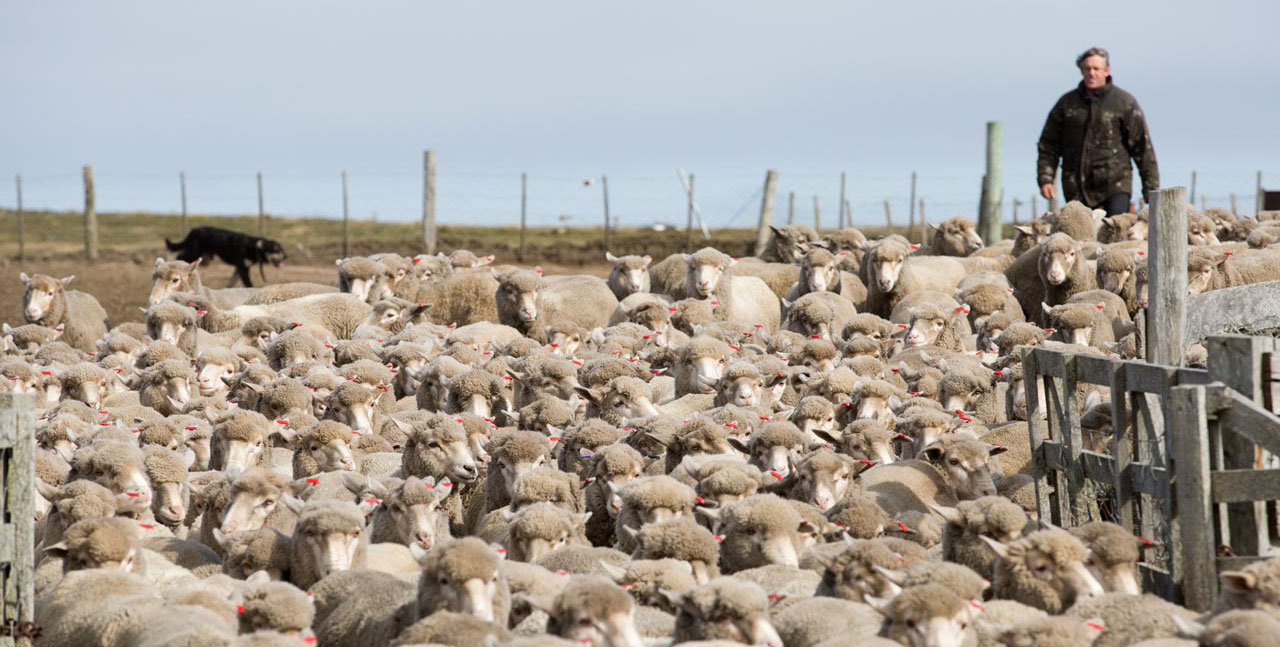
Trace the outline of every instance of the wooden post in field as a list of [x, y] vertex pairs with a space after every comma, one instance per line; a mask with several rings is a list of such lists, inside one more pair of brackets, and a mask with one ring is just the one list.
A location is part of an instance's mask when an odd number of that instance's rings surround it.
[[1264, 196], [1262, 182], [1262, 172], [1260, 169], [1256, 174], [1256, 192], [1255, 217], [1256, 219], [1257, 214], [1263, 210], [1263, 204]]
[[770, 168], [766, 174], [759, 219], [754, 250], [754, 255], [758, 257], [762, 256], [768, 245], [771, 234], [771, 225], [778, 179], [778, 171]]
[[[33, 496], [35, 489], [35, 412], [34, 399], [29, 393], [0, 393], [0, 446], [6, 455], [4, 461], [3, 487], [5, 516], [9, 521], [4, 524], [5, 548], [8, 562], [4, 596], [3, 622], [8, 626], [27, 626], [34, 621], [34, 579], [35, 557], [34, 552], [35, 508]], [[29, 637], [13, 637], [7, 644], [29, 647], [33, 643]]]
[[602, 175], [603, 208], [604, 212], [604, 246], [606, 251], [609, 251], [611, 246], [611, 223], [609, 209], [609, 200], [607, 175]]
[[916, 228], [916, 196], [917, 174], [914, 170], [911, 175], [910, 197], [909, 206], [909, 219], [908, 236], [909, 240], [915, 234]]
[[1033, 220], [1039, 217], [1038, 208], [1037, 198], [1037, 194], [1033, 193], [1031, 197], [1030, 208], [1030, 212], [1028, 220]]
[[850, 201], [846, 198], [843, 204], [843, 209], [846, 214], [847, 221], [846, 222], [846, 226], [851, 227], [853, 226], [851, 205]]
[[25, 261], [25, 218], [23, 206], [22, 183], [22, 179], [20, 173], [15, 178], [16, 184], [17, 210], [16, 215], [17, 223], [18, 253], [17, 257], [19, 261]]
[[349, 209], [347, 172], [345, 170], [341, 172], [342, 190], [343, 218], [342, 242], [343, 256], [345, 259], [349, 254]]
[[424, 189], [422, 225], [424, 244], [428, 255], [435, 255], [437, 245], [436, 208], [436, 155], [434, 150], [426, 150], [424, 154]]
[[1151, 192], [1148, 198], [1150, 205], [1148, 257], [1149, 261], [1149, 304], [1146, 311], [1147, 317], [1146, 360], [1152, 364], [1168, 366], [1182, 366], [1184, 355], [1183, 336], [1186, 324], [1187, 260], [1187, 196], [1185, 187], [1174, 187]]
[[927, 222], [925, 214], [925, 202], [923, 198], [919, 199], [920, 227], [920, 240], [923, 242], [927, 228]]
[[1231, 213], [1236, 214], [1237, 212], [1237, 201], [1236, 194], [1232, 193], [1230, 196]]
[[694, 195], [695, 179], [694, 174], [690, 173], [688, 179], [689, 185], [689, 189], [687, 193], [687, 215], [686, 238], [686, 248], [692, 248], [693, 242], [693, 226], [695, 206]]
[[1000, 241], [1000, 198], [1002, 194], [1002, 127], [1000, 122], [986, 122], [986, 169], [983, 188], [983, 199], [979, 215], [978, 232], [988, 246]]
[[794, 221], [795, 211], [795, 192], [790, 190], [788, 201], [788, 214], [787, 225], [792, 225]]
[[821, 230], [821, 225], [819, 203], [819, 199], [817, 195], [813, 195], [814, 228], [816, 232]]
[[846, 199], [846, 172], [842, 171], [840, 175], [840, 199], [838, 205], [838, 209], [839, 213], [838, 218], [838, 228], [842, 229], [847, 226], [846, 223], [846, 215], [844, 210], [844, 206]]
[[187, 194], [186, 187], [185, 172], [180, 172], [180, 185], [181, 207], [181, 226], [184, 237], [188, 231], [188, 225]]
[[1015, 197], [1012, 201], [1012, 214], [1013, 224], [1016, 226], [1020, 224], [1019, 217], [1019, 206], [1021, 205], [1021, 201]]
[[1192, 170], [1190, 188], [1188, 195], [1189, 201], [1194, 207], [1195, 198], [1197, 194], [1197, 170]]
[[891, 234], [893, 226], [891, 214], [890, 200], [884, 200], [884, 209], [886, 220], [886, 235]]
[[88, 260], [96, 260], [98, 256], [98, 230], [96, 213], [95, 198], [94, 178], [92, 165], [85, 164], [83, 168], [83, 179], [85, 196], [84, 210], [85, 249]]
[[1200, 193], [1201, 210], [1202, 212], [1206, 210], [1207, 206], [1207, 199], [1204, 193]]
[[522, 172], [521, 177], [521, 201], [520, 224], [519, 252], [518, 257], [519, 261], [524, 262], [526, 255], [527, 200], [527, 173]]
[[258, 237], [265, 237], [265, 215], [264, 202], [263, 179], [262, 173], [260, 170], [257, 174], [257, 187], [258, 209]]

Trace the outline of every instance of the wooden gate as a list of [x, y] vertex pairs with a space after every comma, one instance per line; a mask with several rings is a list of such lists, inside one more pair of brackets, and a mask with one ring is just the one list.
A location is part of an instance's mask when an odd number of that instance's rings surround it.
[[30, 636], [34, 614], [34, 479], [34, 400], [30, 394], [0, 393], [0, 604], [3, 608], [3, 618], [0, 627], [0, 647], [31, 644]]

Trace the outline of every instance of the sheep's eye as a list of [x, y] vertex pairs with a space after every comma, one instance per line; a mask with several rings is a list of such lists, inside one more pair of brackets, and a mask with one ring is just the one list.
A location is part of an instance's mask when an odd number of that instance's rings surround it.
[[315, 452], [319, 451], [320, 447], [314, 444], [310, 446], [310, 451]]
[[275, 500], [273, 499], [265, 499], [261, 504], [262, 507], [269, 507], [275, 505]]
[[954, 466], [958, 466], [961, 464], [960, 463], [959, 459], [953, 458], [948, 461], [950, 465]]
[[449, 579], [446, 577], [442, 577], [439, 581], [442, 586], [447, 586], [449, 583]]
[[438, 449], [440, 448], [440, 444], [436, 441], [431, 441], [428, 445], [429, 450], [430, 449]]
[[578, 624], [581, 626], [589, 626], [593, 625], [593, 621], [588, 617], [583, 617], [578, 620]]

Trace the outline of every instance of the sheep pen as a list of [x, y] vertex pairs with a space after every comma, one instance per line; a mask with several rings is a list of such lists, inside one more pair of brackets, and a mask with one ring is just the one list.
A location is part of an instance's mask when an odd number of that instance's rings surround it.
[[[1013, 241], [984, 247], [959, 217], [937, 227], [932, 248], [849, 229], [827, 232], [779, 228], [763, 259], [740, 258], [715, 247], [673, 257], [611, 254], [591, 267], [515, 265], [486, 251], [433, 255], [359, 254], [254, 294], [205, 289], [196, 263], [168, 290], [96, 291], [96, 283], [49, 266], [13, 278], [0, 365], [8, 390], [36, 395], [36, 613], [53, 645], [158, 644], [199, 633], [204, 644], [470, 644], [666, 645], [690, 640], [769, 645], [996, 645], [1049, 633], [1079, 636], [1078, 644], [1121, 644], [1119, 636], [1172, 641], [1267, 625], [1276, 616], [1280, 559], [1224, 573], [1219, 608], [1207, 616], [1152, 599], [1132, 570], [1145, 541], [1119, 526], [1058, 528], [1039, 522], [1034, 500], [1014, 493], [1029, 471], [1026, 427], [1009, 386], [1025, 346], [1074, 342], [1121, 355], [1135, 293], [1131, 275], [1107, 276], [1129, 240], [1083, 243], [1055, 233], [1014, 254]], [[1199, 291], [1280, 277], [1273, 250], [1241, 248], [1240, 227], [1212, 237], [1199, 232], [1193, 259], [1209, 259]], [[650, 294], [653, 300], [617, 319], [620, 298]], [[137, 268], [169, 282], [167, 260]], [[763, 275], [768, 269], [788, 278], [781, 295]], [[1060, 336], [1051, 337], [1027, 322], [1053, 322]], [[1148, 606], [1162, 617], [1131, 617]], [[120, 302], [136, 314], [115, 318]]]

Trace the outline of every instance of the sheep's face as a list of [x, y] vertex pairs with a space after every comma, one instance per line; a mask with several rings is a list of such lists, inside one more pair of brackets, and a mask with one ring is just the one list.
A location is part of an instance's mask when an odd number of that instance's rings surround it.
[[962, 609], [952, 616], [918, 619], [909, 616], [906, 620], [890, 619], [886, 632], [887, 638], [912, 647], [958, 647], [972, 643], [972, 633], [968, 630], [973, 616], [967, 603]]
[[148, 300], [149, 305], [153, 306], [162, 302], [171, 295], [176, 293], [193, 291], [195, 284], [192, 280], [199, 262], [183, 267], [175, 263], [168, 262], [161, 258], [157, 258], [153, 269], [151, 290]]
[[[811, 369], [813, 373], [825, 375], [830, 372], [834, 365], [836, 357], [818, 357], [805, 353], [801, 365]], [[819, 324], [820, 335], [825, 339], [829, 339], [829, 327], [824, 324]]]
[[77, 400], [95, 409], [99, 408], [104, 397], [107, 392], [107, 377], [95, 377], [90, 379], [64, 383], [63, 399], [72, 399]]
[[698, 299], [707, 299], [712, 297], [728, 266], [714, 263], [698, 263], [690, 257], [686, 278], [686, 288], [690, 297]]
[[196, 431], [197, 427], [188, 427], [188, 436], [184, 441], [185, 448], [195, 455], [195, 462], [188, 468], [195, 470], [208, 470], [211, 451], [211, 436], [207, 434], [192, 434], [191, 432]]
[[[750, 567], [777, 564], [798, 567], [799, 533], [797, 528], [787, 528], [772, 524], [745, 522], [731, 516], [720, 532], [724, 535], [724, 549], [747, 557], [744, 566]], [[808, 526], [807, 522], [801, 522], [801, 526]], [[739, 505], [749, 505], [748, 501]]]
[[1005, 447], [987, 445], [988, 449], [985, 455], [976, 452], [947, 450], [937, 445], [926, 447], [921, 455], [941, 469], [947, 476], [954, 489], [958, 500], [970, 500], [986, 496], [992, 496], [997, 494], [990, 471], [989, 457], [1008, 451]]
[[175, 412], [181, 412], [191, 397], [191, 385], [189, 376], [182, 375], [165, 379], [162, 386], [168, 401]]
[[1103, 589], [1082, 561], [1074, 560], [1058, 560], [1038, 550], [1027, 550], [1023, 556], [1023, 566], [1032, 577], [1048, 585], [1058, 595], [1063, 609], [1070, 608], [1076, 601], [1103, 594]]
[[[1214, 274], [1217, 267], [1214, 263], [1204, 262], [1194, 258], [1189, 267], [1187, 282], [1187, 291], [1190, 296], [1208, 291], [1211, 287]], [[1145, 307], [1146, 301], [1146, 283], [1143, 283], [1140, 297]]]
[[905, 260], [901, 258], [881, 258], [877, 256], [873, 260], [868, 269], [870, 282], [879, 288], [882, 293], [891, 293], [898, 283]]
[[[130, 506], [145, 508], [151, 505], [154, 495], [150, 482], [146, 477], [141, 465], [129, 464], [118, 464], [105, 460], [91, 460], [89, 465], [82, 475], [107, 488], [117, 495], [123, 495], [122, 501], [127, 501]], [[77, 463], [77, 471], [82, 467]]]
[[1015, 257], [1028, 250], [1040, 244], [1049, 237], [1051, 230], [1051, 224], [1041, 219], [1036, 219], [1027, 224], [1015, 227], [1017, 233], [1015, 238], [1013, 254]]
[[631, 393], [618, 390], [608, 390], [600, 399], [600, 407], [603, 413], [611, 418], [626, 419], [661, 415], [649, 397], [639, 393]]
[[266, 449], [265, 435], [257, 435], [249, 439], [233, 439], [218, 433], [216, 440], [220, 455], [223, 459], [222, 469], [230, 473], [236, 473], [241, 472], [258, 463]]
[[817, 412], [809, 412], [818, 414], [816, 416], [796, 415], [790, 420], [807, 436], [817, 442], [821, 442], [822, 435], [818, 432], [824, 432], [828, 434], [834, 434], [836, 426], [835, 413], [834, 407]]
[[401, 397], [415, 394], [423, 380], [427, 366], [426, 358], [421, 356], [415, 356], [407, 358], [397, 356], [392, 359], [396, 372], [394, 382]]
[[580, 644], [607, 645], [614, 647], [640, 647], [644, 642], [635, 625], [634, 618], [634, 609], [620, 610], [599, 619], [586, 609], [566, 608], [553, 622], [556, 631], [552, 632], [566, 639]]
[[152, 505], [152, 510], [156, 518], [166, 525], [175, 525], [183, 522], [186, 516], [189, 493], [182, 483], [154, 483], [155, 496]]
[[855, 419], [871, 419], [878, 420], [888, 427], [892, 426], [894, 422], [893, 408], [898, 404], [898, 398], [894, 396], [885, 397], [881, 395], [864, 393], [857, 396]]
[[[329, 399], [326, 417], [341, 422], [362, 433], [370, 433], [374, 428], [376, 414], [375, 401], [376, 396], [371, 394], [369, 400], [350, 402], [343, 402], [334, 396]], [[386, 390], [382, 389], [376, 392], [380, 394]]]
[[615, 257], [607, 253], [607, 260], [614, 263], [611, 273], [610, 283], [621, 289], [620, 298], [635, 293], [646, 293], [650, 291], [650, 277], [648, 268], [652, 260], [651, 255]]
[[183, 321], [163, 320], [152, 317], [148, 317], [147, 327], [149, 335], [154, 339], [161, 341], [165, 341], [176, 345], [188, 328], [187, 323]]
[[23, 393], [36, 394], [40, 388], [42, 382], [36, 374], [23, 370], [21, 374], [11, 374], [3, 385], [3, 391], [17, 393]]
[[261, 493], [244, 490], [235, 491], [223, 513], [219, 530], [225, 535], [230, 536], [234, 533], [261, 528], [280, 503], [283, 493]]
[[982, 350], [986, 354], [998, 356], [999, 348], [996, 340], [1005, 329], [1003, 326], [991, 323], [990, 320], [985, 320], [976, 326], [977, 336], [976, 345], [978, 350]]
[[1188, 245], [1199, 246], [1218, 245], [1220, 242], [1216, 232], [1216, 228], [1211, 221], [1207, 220], [1201, 222], [1193, 222], [1188, 224]]
[[417, 256], [412, 259], [415, 271], [418, 275], [420, 280], [425, 283], [437, 282], [449, 277], [453, 274], [453, 265], [445, 258], [426, 256]]
[[[720, 400], [740, 407], [750, 408], [764, 404], [764, 396], [765, 392], [763, 379], [757, 375], [748, 375], [731, 379], [722, 379], [718, 387]], [[641, 415], [656, 415], [658, 410], [654, 409], [653, 413], [645, 413]]]
[[197, 361], [197, 371], [196, 386], [201, 397], [212, 397], [226, 393], [229, 389], [223, 378], [228, 378], [233, 375], [236, 367], [225, 363], [202, 359]]
[[695, 393], [713, 394], [727, 367], [728, 359], [722, 355], [707, 355], [688, 358], [685, 363], [687, 369], [692, 375], [691, 385]]
[[985, 245], [971, 222], [950, 220], [936, 226], [933, 244], [934, 249], [948, 255], [967, 256], [980, 249]]
[[42, 433], [37, 435], [37, 445], [40, 450], [54, 453], [64, 460], [70, 463], [76, 448], [74, 440], [76, 433], [68, 428], [64, 433]]
[[801, 278], [802, 284], [807, 286], [809, 292], [815, 292], [830, 291], [838, 283], [839, 269], [834, 261], [827, 263], [815, 263], [811, 261], [810, 257], [806, 256], [801, 266]]
[[945, 434], [949, 432], [948, 426], [940, 420], [936, 422], [918, 420], [908, 424], [904, 428], [904, 434], [911, 443], [913, 455], [917, 455], [927, 447], [935, 443]]
[[570, 545], [572, 538], [572, 530], [567, 528], [550, 530], [551, 536], [523, 535], [513, 526], [508, 541], [509, 556], [513, 561], [526, 562], [534, 562], [547, 553]]
[[427, 465], [444, 465], [446, 475], [457, 481], [469, 483], [475, 480], [479, 473], [476, 461], [465, 433], [456, 437], [452, 434], [443, 434], [427, 433], [422, 435], [414, 445], [414, 451], [419, 452], [419, 458]]
[[347, 442], [339, 438], [335, 438], [326, 442], [316, 439], [307, 440], [301, 451], [305, 451], [316, 462], [321, 472], [340, 471], [353, 471], [355, 467], [353, 455]]
[[442, 527], [447, 528], [447, 521], [439, 507], [440, 503], [452, 491], [453, 485], [451, 481], [444, 480], [439, 484], [435, 484], [430, 480], [420, 480], [411, 477], [403, 486], [404, 490], [411, 488], [424, 488], [433, 490], [433, 497], [428, 501], [408, 505], [401, 496], [394, 497], [385, 503], [385, 512], [392, 522], [398, 542], [411, 546], [416, 546], [423, 551], [430, 550], [440, 538], [437, 529]]
[[497, 293], [497, 298], [504, 303], [504, 310], [515, 314], [520, 323], [527, 325], [533, 323], [537, 318], [539, 311], [539, 301], [540, 294], [538, 290], [523, 290], [511, 283], [502, 283]]
[[912, 315], [905, 341], [905, 347], [909, 348], [926, 345], [933, 345], [938, 339], [947, 324], [946, 319]]
[[23, 315], [26, 323], [41, 323], [43, 318], [50, 312], [57, 298], [61, 297], [65, 285], [70, 282], [73, 277], [61, 279], [54, 279], [40, 274], [30, 278], [24, 272], [20, 276], [26, 285], [23, 297]]
[[757, 442], [750, 445], [748, 462], [766, 473], [776, 473], [775, 478], [784, 478], [791, 474], [793, 468], [800, 455], [802, 447], [798, 445], [767, 445], [761, 442]]
[[848, 465], [842, 463], [839, 467], [833, 470], [827, 469], [801, 469], [798, 474], [799, 486], [805, 501], [814, 505], [825, 513], [844, 497], [853, 481], [853, 474]]
[[556, 331], [549, 334], [550, 339], [547, 345], [551, 347], [553, 354], [569, 357], [575, 356], [582, 344], [581, 334], [575, 331], [570, 332], [566, 331]]
[[762, 600], [758, 608], [740, 610], [730, 605], [720, 603], [715, 592], [695, 590], [683, 596], [677, 610], [675, 635], [678, 643], [688, 640], [722, 641], [773, 647], [780, 647], [784, 644], [769, 619], [766, 600]]
[[1136, 569], [1136, 564], [1128, 562], [1121, 562], [1113, 564], [1107, 564], [1091, 552], [1084, 562], [1090, 573], [1099, 583], [1104, 591], [1108, 593], [1121, 593], [1139, 596], [1142, 592]]
[[302, 517], [295, 531], [295, 537], [301, 538], [301, 546], [295, 545], [294, 550], [306, 551], [310, 556], [314, 565], [317, 578], [321, 579], [333, 573], [349, 570], [355, 567], [357, 554], [361, 541], [362, 528], [356, 525], [343, 528], [321, 528], [309, 523], [307, 517]]
[[1237, 601], [1237, 608], [1256, 609], [1274, 613], [1280, 608], [1280, 591], [1267, 583], [1266, 579], [1249, 570], [1223, 572], [1220, 576], [1224, 595], [1229, 595]]
[[623, 508], [623, 500], [620, 494], [622, 488], [642, 476], [642, 466], [636, 464], [623, 473], [597, 476], [593, 483], [596, 487], [600, 488], [607, 511], [611, 518], [616, 518]]
[[1120, 295], [1124, 289], [1128, 280], [1132, 275], [1132, 271], [1128, 269], [1123, 269], [1119, 271], [1107, 271], [1100, 267], [1097, 271], [1097, 282], [1100, 288], [1106, 290], [1115, 294]]
[[1063, 250], [1045, 248], [1039, 260], [1040, 276], [1051, 285], [1057, 286], [1063, 284], [1071, 274], [1079, 257], [1077, 250], [1073, 245], [1071, 248]]
[[[473, 616], [489, 622], [494, 621], [494, 602], [498, 589], [499, 571], [495, 568], [490, 575], [458, 581], [443, 573], [434, 576], [438, 581], [437, 594], [443, 603], [443, 607], [448, 610]], [[423, 577], [434, 577], [430, 572], [424, 572]]]
[[873, 461], [877, 464], [890, 464], [896, 462], [898, 458], [893, 442], [893, 436], [887, 435], [858, 434], [852, 437], [847, 446], [851, 445], [856, 458], [860, 455], [867, 460]]
[[772, 249], [782, 263], [797, 264], [801, 262], [806, 254], [810, 249], [811, 242], [806, 234], [798, 230], [787, 228], [772, 228], [774, 234], [771, 240]]
[[[1018, 379], [1010, 382], [1010, 399], [1012, 403], [1012, 411], [1015, 417], [1020, 420], [1027, 420], [1028, 403], [1024, 380]], [[1037, 400], [1040, 404], [1039, 416], [1043, 417], [1047, 414], [1044, 405], [1047, 401], [1043, 383], [1042, 381], [1037, 380]]]

